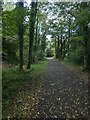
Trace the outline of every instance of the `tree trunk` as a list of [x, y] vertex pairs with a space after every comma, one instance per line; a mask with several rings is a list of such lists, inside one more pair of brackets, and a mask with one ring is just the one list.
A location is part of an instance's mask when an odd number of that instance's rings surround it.
[[45, 52], [46, 44], [46, 33], [45, 30], [42, 36], [41, 45], [41, 49], [44, 53]]
[[[88, 66], [89, 78], [90, 78], [90, 28], [87, 29], [89, 29], [89, 33], [88, 42]], [[89, 80], [90, 80], [90, 79], [89, 79]]]
[[88, 85], [89, 93], [90, 91], [89, 87], [90, 89], [90, 29], [89, 27], [89, 31], [88, 44]]
[[37, 51], [38, 38], [38, 16], [36, 19], [36, 27], [35, 40], [35, 49], [33, 50]]
[[54, 52], [55, 56], [54, 54], [55, 58], [57, 58], [57, 51], [56, 40], [56, 36], [55, 39], [54, 44], [55, 50], [55, 54]]
[[33, 53], [34, 51], [33, 59], [33, 63], [37, 62], [36, 61], [36, 53], [38, 49], [38, 17], [36, 17], [36, 23], [35, 28], [35, 32], [34, 45], [34, 50]]
[[20, 28], [19, 33], [20, 37], [19, 35], [19, 44], [20, 56], [20, 68], [22, 71], [23, 67], [23, 28]]
[[[34, 38], [34, 29], [36, 17], [37, 9], [37, 2], [31, 2], [31, 8], [30, 21], [29, 35], [29, 53], [28, 60], [27, 69], [30, 69], [31, 68], [32, 60], [33, 44]], [[34, 0], [32, 0], [32, 1], [33, 1]]]
[[70, 39], [71, 35], [70, 31], [71, 21], [69, 17], [69, 23], [68, 28], [69, 26], [68, 31], [68, 46], [67, 50], [68, 54], [68, 61], [70, 59], [69, 50], [70, 50], [69, 45], [70, 47]]
[[63, 30], [62, 25], [61, 23], [61, 31], [60, 44], [60, 60], [62, 60], [62, 56], [63, 52], [62, 54], [63, 50], [63, 42], [62, 44], [63, 33], [62, 28]]
[[57, 58], [60, 59], [60, 41], [59, 36], [58, 34], [58, 38], [57, 41], [58, 39], [57, 44]]
[[66, 48], [65, 44], [67, 43], [65, 43], [66, 41], [65, 39], [63, 42], [63, 49], [62, 60], [64, 60], [66, 53]]
[[89, 70], [89, 49], [88, 46], [89, 42], [88, 38], [89, 40], [89, 35], [88, 26], [84, 26], [83, 29], [83, 34], [84, 48], [84, 66], [85, 70]]
[[[23, 70], [23, 42], [24, 30], [23, 26], [24, 27], [23, 25], [24, 17], [24, 13], [23, 9], [24, 11], [24, 3], [22, 2], [17, 2], [16, 7], [17, 5], [18, 10], [17, 8], [17, 17], [19, 18], [17, 18], [18, 32], [19, 48], [20, 54], [19, 53], [20, 57], [20, 70]], [[23, 14], [21, 13], [23, 12]], [[18, 14], [19, 14], [19, 15], [18, 16]]]

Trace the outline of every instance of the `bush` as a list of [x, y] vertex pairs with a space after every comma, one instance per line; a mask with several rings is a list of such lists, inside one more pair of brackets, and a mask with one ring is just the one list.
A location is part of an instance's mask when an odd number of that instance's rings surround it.
[[36, 52], [36, 59], [39, 60], [44, 60], [45, 54], [42, 50], [40, 50]]
[[79, 49], [75, 49], [77, 50], [70, 53], [70, 61], [80, 65], [84, 64], [83, 63], [83, 56], [84, 58], [83, 54], [83, 50], [81, 48], [77, 48]]
[[47, 49], [46, 52], [46, 57], [52, 57], [53, 55], [53, 51], [51, 49]]

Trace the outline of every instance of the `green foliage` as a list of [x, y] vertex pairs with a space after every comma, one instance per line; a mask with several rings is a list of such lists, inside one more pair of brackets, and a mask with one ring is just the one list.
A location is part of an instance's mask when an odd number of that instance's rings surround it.
[[46, 57], [52, 57], [53, 55], [53, 51], [52, 50], [48, 48], [47, 50], [46, 48]]
[[45, 54], [42, 50], [40, 50], [36, 52], [35, 55], [37, 60], [44, 60]]
[[79, 36], [73, 37], [71, 38], [73, 39], [72, 41], [73, 43], [73, 40], [76, 41], [77, 42], [82, 41], [83, 37], [78, 35]]
[[[52, 50], [58, 51], [56, 50], [57, 46], [59, 49], [58, 53], [61, 57], [64, 56], [63, 59], [68, 56], [68, 60], [69, 58], [71, 62], [74, 62], [78, 64], [83, 64], [84, 58], [85, 49], [83, 48], [85, 42], [84, 40], [87, 36], [85, 31], [82, 31], [84, 27], [86, 27], [90, 21], [90, 2], [86, 2], [76, 3], [75, 4], [66, 2], [66, 3], [60, 2], [62, 3], [54, 3], [52, 6], [52, 3], [38, 3], [37, 8], [37, 10], [33, 8], [31, 10], [31, 7], [27, 7], [23, 9], [18, 7], [18, 6], [14, 9], [10, 11], [4, 9], [2, 13], [3, 27], [2, 31], [3, 33], [3, 52], [4, 56], [7, 61], [12, 62], [15, 60], [18, 62], [18, 58], [19, 54], [18, 45], [19, 42], [17, 38], [18, 32], [17, 28], [23, 28], [24, 38], [24, 62], [26, 65], [28, 58], [32, 58], [33, 60], [34, 61], [43, 60], [45, 56], [53, 56], [53, 54]], [[33, 54], [31, 57], [28, 57], [28, 53], [29, 39], [30, 41], [32, 46], [33, 41], [32, 38], [34, 37], [36, 41], [34, 41], [37, 49], [33, 51], [35, 49], [29, 50], [34, 52], [30, 53]], [[52, 39], [50, 41], [50, 45], [47, 41], [47, 35], [51, 35]], [[36, 10], [37, 16], [35, 14], [36, 20], [32, 15]], [[34, 29], [32, 22], [33, 23], [34, 22], [36, 26]], [[38, 33], [33, 34], [35, 33], [31, 31], [37, 31], [37, 32]], [[42, 52], [46, 49], [46, 53]], [[29, 34], [29, 29], [31, 32], [30, 33]], [[48, 48], [47, 50], [48, 46], [50, 46], [49, 49]], [[30, 35], [30, 34], [32, 32], [33, 33]], [[35, 48], [33, 47], [31, 47], [31, 48]], [[36, 38], [35, 35], [35, 34], [36, 34]], [[37, 26], [37, 30], [36, 29]]]
[[27, 71], [19, 72], [20, 71], [16, 68], [11, 68], [7, 69], [4, 69], [2, 73], [3, 73], [2, 76], [3, 80], [2, 78], [2, 86], [3, 94], [2, 98], [3, 96], [3, 101], [9, 99], [9, 98], [14, 96], [13, 95], [14, 90], [18, 90], [17, 89], [21, 84], [23, 81], [29, 78], [30, 78], [31, 75], [29, 71], [29, 74]]
[[10, 11], [3, 11], [2, 14], [2, 32], [4, 37], [7, 36], [5, 37], [10, 36], [12, 38], [15, 34], [16, 36], [17, 31], [16, 22], [16, 18], [15, 20], [16, 15], [14, 11], [14, 10]]
[[88, 24], [90, 20], [90, 16], [89, 9], [87, 8], [83, 10], [77, 14], [77, 21], [76, 19], [77, 23], [78, 24], [81, 26], [86, 25]]
[[12, 11], [3, 11], [2, 14], [2, 31], [3, 37], [2, 35], [3, 40], [2, 38], [3, 48], [2, 46], [3, 54], [3, 60], [7, 61], [5, 62], [13, 63], [17, 63], [18, 62], [18, 58], [17, 53], [18, 48], [17, 33], [17, 29], [16, 25], [15, 14], [14, 10], [10, 10]]
[[80, 48], [80, 46], [76, 48], [76, 50], [70, 52], [70, 61], [76, 64], [83, 65], [83, 56], [84, 58], [83, 54], [83, 50], [82, 45]]
[[27, 69], [22, 70], [24, 71], [19, 71], [19, 70], [18, 66], [10, 68], [4, 69], [3, 68], [2, 75], [2, 79], [3, 77], [2, 82], [2, 87], [3, 93], [2, 95], [3, 99], [3, 103], [7, 102], [7, 100], [11, 100], [19, 88], [23, 86], [25, 82], [29, 80], [32, 84], [32, 75], [34, 76], [40, 74], [45, 71], [45, 70], [47, 66], [47, 61], [41, 61], [36, 64], [34, 64], [33, 63], [32, 68], [31, 70]]
[[32, 74], [33, 76], [41, 73], [45, 71], [47, 67], [47, 61], [45, 60], [41, 61], [39, 61], [35, 64], [32, 65]]
[[[10, 42], [10, 39], [6, 38], [3, 38], [2, 44], [3, 42], [3, 46], [2, 50], [3, 48], [3, 53], [2, 57], [4, 61], [6, 61], [10, 63], [18, 63], [18, 57], [16, 53], [17, 49], [17, 45], [16, 42], [14, 42], [13, 38]], [[13, 41], [12, 42], [12, 40], [13, 40]]]

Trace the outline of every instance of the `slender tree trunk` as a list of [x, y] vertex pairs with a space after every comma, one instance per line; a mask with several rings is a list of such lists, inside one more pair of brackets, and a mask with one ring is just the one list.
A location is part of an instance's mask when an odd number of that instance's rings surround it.
[[38, 38], [38, 16], [36, 19], [36, 27], [35, 40], [35, 52], [37, 50]]
[[[88, 29], [89, 33], [88, 40], [88, 66], [89, 78], [90, 78], [90, 26]], [[90, 80], [90, 79], [89, 79], [89, 80]]]
[[85, 70], [89, 70], [89, 57], [88, 44], [89, 44], [88, 37], [89, 37], [88, 26], [84, 26], [83, 29], [83, 34], [84, 48], [84, 64]]
[[40, 48], [40, 43], [41, 39], [40, 30], [40, 23], [38, 23], [38, 37], [37, 41], [38, 51]]
[[62, 60], [64, 60], [66, 53], [66, 48], [65, 43], [66, 41], [64, 39], [63, 44], [63, 49]]
[[[88, 39], [88, 43], [87, 47], [88, 53], [88, 66], [89, 78], [90, 78], [90, 26], [88, 26], [88, 37], [87, 35]], [[90, 80], [90, 79], [89, 79], [89, 80]]]
[[[23, 27], [24, 15], [24, 3], [22, 2], [17, 2], [16, 7], [17, 5], [17, 14], [18, 20], [17, 18], [18, 31], [18, 35], [19, 45], [19, 49], [20, 55], [19, 53], [20, 57], [20, 70], [23, 70], [23, 41], [24, 31], [24, 27], [23, 29], [24, 25]], [[22, 14], [22, 12], [23, 12], [23, 13]], [[18, 16], [18, 14], [19, 14], [19, 15]]]
[[22, 71], [23, 67], [23, 28], [21, 28], [19, 32], [20, 36], [19, 37], [19, 43], [20, 55], [20, 68]]
[[68, 56], [68, 61], [70, 59], [69, 50], [70, 50], [69, 45], [70, 47], [70, 39], [71, 35], [70, 30], [71, 22], [70, 21], [71, 21], [69, 17], [69, 22], [68, 28], [69, 26], [68, 31], [68, 50], [67, 48]]
[[54, 54], [55, 58], [57, 58], [57, 51], [56, 40], [56, 36], [55, 39], [54, 43], [55, 53], [54, 52], [55, 56]]
[[41, 45], [41, 49], [44, 53], [45, 52], [46, 44], [46, 32], [45, 30], [42, 36]]
[[35, 28], [35, 32], [34, 45], [34, 50], [33, 53], [34, 51], [33, 60], [33, 64], [36, 60], [36, 53], [38, 49], [38, 17], [36, 17], [36, 23]]
[[62, 56], [63, 52], [62, 54], [63, 50], [63, 45], [62, 41], [63, 37], [63, 32], [62, 28], [63, 30], [62, 25], [61, 23], [61, 31], [60, 44], [60, 60], [62, 60]]
[[31, 8], [30, 21], [29, 35], [29, 53], [28, 60], [27, 69], [30, 69], [31, 68], [32, 60], [33, 44], [34, 40], [34, 29], [36, 17], [37, 9], [37, 2], [33, 2], [33, 0], [32, 0], [31, 4]]
[[57, 58], [60, 59], [60, 41], [59, 36], [58, 34], [58, 38], [57, 41], [58, 39], [57, 44]]

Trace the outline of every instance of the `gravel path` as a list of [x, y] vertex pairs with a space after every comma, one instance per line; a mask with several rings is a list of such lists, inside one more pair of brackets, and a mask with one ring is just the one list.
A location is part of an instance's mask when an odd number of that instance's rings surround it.
[[51, 59], [53, 60], [48, 60], [48, 67], [44, 77], [43, 86], [42, 84], [41, 89], [39, 92], [39, 97], [34, 109], [34, 113], [31, 116], [31, 117], [36, 118], [73, 118], [78, 119], [76, 118], [83, 120], [87, 120], [88, 118], [88, 104], [89, 106], [88, 99], [88, 90], [87, 86], [84, 81], [77, 76], [73, 71], [71, 71], [63, 65], [57, 60]]

